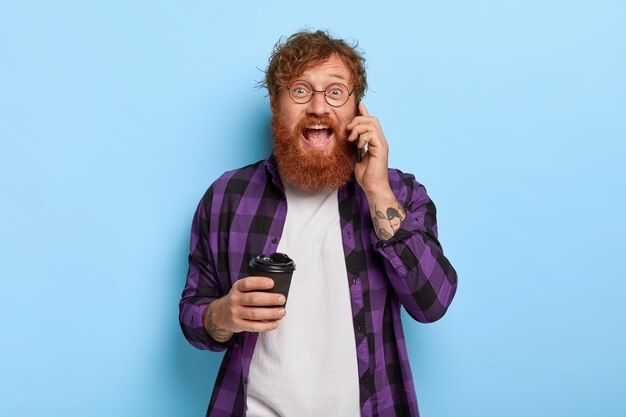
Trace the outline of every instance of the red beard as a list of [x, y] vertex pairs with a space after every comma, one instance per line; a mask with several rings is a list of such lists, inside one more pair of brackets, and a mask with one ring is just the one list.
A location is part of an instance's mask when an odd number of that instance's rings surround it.
[[[339, 127], [335, 121], [328, 117], [320, 117], [306, 116], [301, 120], [293, 131], [289, 131], [279, 116], [275, 115], [272, 118], [272, 130], [274, 138], [274, 154], [276, 158], [280, 174], [282, 179], [294, 185], [302, 191], [318, 191], [338, 188], [346, 183], [351, 178], [353, 171], [353, 165], [356, 154], [356, 149], [353, 144], [347, 141], [347, 136], [344, 131], [340, 131]], [[305, 127], [320, 123], [329, 126], [334, 134], [334, 143], [330, 150], [304, 150], [301, 141], [301, 136]]]

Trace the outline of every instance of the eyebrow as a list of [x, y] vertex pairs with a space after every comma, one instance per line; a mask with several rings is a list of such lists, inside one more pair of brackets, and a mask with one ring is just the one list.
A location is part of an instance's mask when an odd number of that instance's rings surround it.
[[330, 77], [338, 78], [343, 80], [347, 80], [345, 79], [347, 78], [339, 74], [330, 74], [329, 73]]

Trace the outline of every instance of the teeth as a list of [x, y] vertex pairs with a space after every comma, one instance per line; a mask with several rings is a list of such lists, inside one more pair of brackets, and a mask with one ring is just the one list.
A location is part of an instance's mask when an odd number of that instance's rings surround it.
[[322, 129], [328, 129], [328, 126], [324, 125], [317, 124], [319, 125], [308, 126], [307, 129], [321, 130]]

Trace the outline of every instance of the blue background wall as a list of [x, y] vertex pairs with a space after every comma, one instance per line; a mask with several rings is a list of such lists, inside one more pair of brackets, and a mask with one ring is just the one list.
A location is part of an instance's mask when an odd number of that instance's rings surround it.
[[405, 320], [420, 408], [424, 416], [626, 416], [625, 250], [626, 158], [626, 6], [620, 1], [539, 1], [341, 2], [298, 3], [293, 2], [123, 1], [91, 2], [63, 0], [54, 2], [3, 1], [0, 11], [0, 308], [2, 346], [0, 360], [0, 416], [145, 416], [204, 415], [221, 355], [194, 350], [183, 338], [177, 323], [177, 303], [184, 284], [190, 220], [200, 196], [219, 173], [264, 158], [270, 150], [268, 98], [254, 87], [277, 39], [304, 27], [329, 29], [336, 36], [359, 41], [368, 58], [370, 90], [364, 101], [371, 113], [377, 115], [391, 145], [391, 165], [416, 174], [438, 206], [441, 242], [460, 275], [460, 288], [445, 319], [428, 326]]

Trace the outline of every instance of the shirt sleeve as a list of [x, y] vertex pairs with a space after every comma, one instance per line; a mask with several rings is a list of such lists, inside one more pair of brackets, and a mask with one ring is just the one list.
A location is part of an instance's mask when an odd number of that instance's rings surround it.
[[412, 175], [402, 174], [402, 178], [397, 182], [404, 186], [394, 190], [399, 203], [403, 205], [406, 216], [401, 225], [393, 237], [385, 241], [380, 240], [372, 230], [370, 238], [375, 248], [383, 257], [387, 276], [400, 301], [411, 317], [420, 322], [427, 323], [436, 321], [444, 315], [455, 294], [457, 286], [457, 276], [456, 272], [444, 254], [437, 237], [436, 212], [435, 205], [428, 196], [424, 187], [416, 182]]
[[179, 319], [182, 331], [187, 340], [195, 347], [199, 349], [215, 351], [222, 351], [226, 349], [232, 340], [222, 343], [215, 341], [205, 330], [203, 321], [205, 312], [209, 304], [223, 295], [217, 276], [215, 264], [209, 247], [210, 227], [209, 215], [212, 196], [212, 188], [209, 189], [198, 206], [192, 222], [189, 260], [189, 267], [186, 282], [179, 305]]

